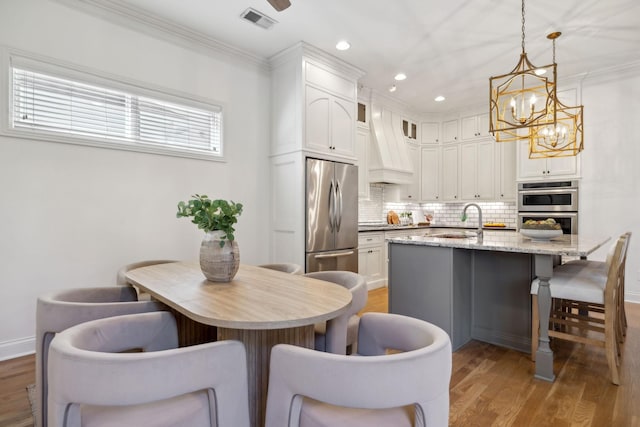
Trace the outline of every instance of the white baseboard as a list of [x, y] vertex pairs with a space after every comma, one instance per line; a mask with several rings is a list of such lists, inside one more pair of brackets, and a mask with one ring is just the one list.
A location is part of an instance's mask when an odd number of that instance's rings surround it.
[[369, 291], [375, 289], [382, 288], [387, 286], [386, 281], [387, 280], [376, 280], [378, 281], [371, 282], [367, 282], [367, 288]]
[[636, 303], [640, 303], [640, 293], [638, 292], [631, 292], [627, 291], [625, 294], [625, 301], [627, 302]]
[[0, 342], [0, 361], [11, 359], [26, 355], [33, 354], [35, 351], [35, 337], [30, 337], [26, 338], [8, 341]]

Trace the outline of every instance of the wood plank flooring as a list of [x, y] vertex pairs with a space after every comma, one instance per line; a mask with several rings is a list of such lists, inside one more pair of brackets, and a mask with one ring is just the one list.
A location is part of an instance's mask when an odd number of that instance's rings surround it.
[[[534, 365], [527, 354], [473, 341], [453, 354], [453, 369], [451, 381], [450, 426], [545, 426], [640, 427], [640, 304], [626, 304], [629, 327], [623, 350], [620, 387], [610, 383], [604, 349], [561, 341], [554, 342], [555, 360], [554, 371], [558, 377], [554, 383], [533, 379]], [[33, 426], [25, 386], [34, 382], [34, 355], [0, 362], [0, 427]], [[368, 303], [363, 311], [387, 312], [387, 288], [370, 291]]]
[[33, 420], [27, 394], [26, 386], [35, 382], [35, 356], [31, 355], [0, 362], [0, 426], [22, 427], [33, 426]]

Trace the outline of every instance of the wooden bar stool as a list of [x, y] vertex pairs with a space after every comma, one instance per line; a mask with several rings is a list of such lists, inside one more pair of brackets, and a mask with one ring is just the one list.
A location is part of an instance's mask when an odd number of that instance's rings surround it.
[[[551, 297], [553, 301], [550, 319], [549, 336], [555, 338], [604, 347], [613, 383], [619, 385], [619, 347], [620, 301], [624, 301], [621, 284], [624, 276], [624, 264], [629, 237], [626, 233], [616, 241], [611, 259], [605, 275], [602, 274], [602, 267], [596, 264], [583, 263], [577, 264], [565, 264], [555, 268], [550, 284]], [[537, 300], [539, 280], [535, 279], [531, 285], [532, 303], [532, 360], [537, 350], [539, 322]]]

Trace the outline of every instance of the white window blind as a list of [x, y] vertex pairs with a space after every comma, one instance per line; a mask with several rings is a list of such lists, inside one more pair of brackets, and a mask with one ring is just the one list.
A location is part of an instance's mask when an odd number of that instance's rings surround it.
[[12, 123], [14, 129], [68, 136], [72, 138], [89, 139], [95, 141], [108, 141], [111, 147], [116, 143], [131, 146], [153, 147], [157, 149], [167, 149], [173, 152], [185, 151], [205, 153], [216, 156], [221, 156], [222, 120], [221, 108], [212, 106], [208, 109], [195, 108], [189, 105], [172, 102], [117, 89], [89, 84], [22, 68], [12, 67], [13, 95]]

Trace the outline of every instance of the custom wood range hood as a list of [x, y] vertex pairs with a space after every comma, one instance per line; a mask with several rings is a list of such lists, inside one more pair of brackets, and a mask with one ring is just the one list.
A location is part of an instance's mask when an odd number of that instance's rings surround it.
[[414, 172], [412, 163], [405, 145], [402, 127], [402, 119], [400, 115], [381, 105], [372, 104], [371, 111], [372, 149], [369, 161], [369, 181], [373, 183], [404, 184], [410, 184]]

